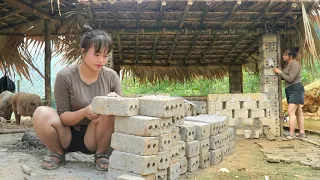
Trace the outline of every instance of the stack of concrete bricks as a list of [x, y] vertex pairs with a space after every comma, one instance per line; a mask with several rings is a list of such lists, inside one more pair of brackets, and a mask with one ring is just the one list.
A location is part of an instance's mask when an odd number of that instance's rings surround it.
[[201, 114], [208, 114], [208, 112], [207, 101], [191, 101], [189, 102], [185, 102], [184, 105], [185, 113], [185, 117], [188, 116], [195, 116]]
[[[186, 141], [187, 147], [187, 152], [186, 156], [188, 159], [188, 171], [192, 172], [199, 168], [206, 168], [212, 165], [216, 165], [220, 163], [224, 158], [231, 154], [235, 152], [235, 132], [233, 128], [228, 128], [228, 116], [219, 116], [215, 115], [201, 114], [202, 115], [185, 117], [185, 124], [180, 127], [182, 140]], [[200, 151], [197, 150], [200, 149]]]
[[277, 52], [281, 49], [277, 43], [277, 39], [279, 42], [279, 40], [275, 34], [265, 34], [261, 39], [259, 53], [260, 65], [259, 65], [261, 81], [261, 92], [265, 93], [267, 98], [270, 102], [269, 111], [269, 116], [264, 118], [262, 122], [264, 126], [267, 126], [271, 127], [271, 133], [276, 136], [280, 136], [280, 127], [279, 108], [281, 100], [278, 95], [279, 83], [279, 79], [278, 75], [274, 72], [274, 68], [269, 66], [268, 61], [273, 61], [274, 67], [278, 67], [278, 60], [282, 56]]
[[229, 121], [228, 126], [236, 128], [236, 134], [241, 135], [245, 135], [245, 138], [259, 138], [262, 131], [262, 121], [271, 116], [272, 112], [270, 109], [270, 101], [266, 97], [265, 93], [249, 93], [245, 94], [208, 94], [208, 114], [220, 115], [229, 117]]

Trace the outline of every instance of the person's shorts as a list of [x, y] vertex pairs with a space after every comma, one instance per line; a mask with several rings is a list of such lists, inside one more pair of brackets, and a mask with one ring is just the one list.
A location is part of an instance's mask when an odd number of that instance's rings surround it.
[[88, 150], [84, 143], [84, 137], [87, 129], [87, 125], [82, 125], [84, 126], [80, 126], [80, 131], [76, 130], [72, 125], [70, 128], [72, 136], [72, 138], [69, 146], [66, 152], [74, 152], [79, 151], [86, 154], [95, 154], [89, 150]]
[[286, 96], [288, 104], [304, 104], [304, 96], [305, 92], [304, 87], [301, 82], [297, 83], [296, 83], [292, 85], [291, 85], [285, 89]]

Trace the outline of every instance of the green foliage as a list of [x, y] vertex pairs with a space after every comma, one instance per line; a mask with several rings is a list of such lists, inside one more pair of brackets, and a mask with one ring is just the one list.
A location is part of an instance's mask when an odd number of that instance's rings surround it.
[[[122, 80], [122, 87], [124, 94], [151, 94], [166, 93], [172, 96], [205, 96], [209, 94], [218, 94], [229, 93], [229, 78], [227, 77], [220, 79], [206, 79], [202, 77], [195, 79], [191, 82], [177, 83], [170, 83], [167, 79], [161, 83], [155, 84], [148, 83], [141, 86], [137, 81], [136, 83], [132, 77], [127, 77]], [[260, 78], [254, 74], [243, 70], [244, 89], [244, 93], [259, 92], [260, 88]]]

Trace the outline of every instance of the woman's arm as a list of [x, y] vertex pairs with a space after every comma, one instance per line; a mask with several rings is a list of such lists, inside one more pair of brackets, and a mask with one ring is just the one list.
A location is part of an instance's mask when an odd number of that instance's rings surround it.
[[282, 78], [283, 79], [290, 83], [294, 81], [299, 73], [300, 69], [300, 65], [297, 63], [291, 62], [293, 63], [289, 72], [289, 75], [284, 74], [286, 73], [281, 72], [280, 75]]

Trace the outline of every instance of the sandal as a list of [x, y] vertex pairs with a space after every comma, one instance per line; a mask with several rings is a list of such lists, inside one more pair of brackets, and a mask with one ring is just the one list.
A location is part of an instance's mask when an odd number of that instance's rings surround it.
[[295, 135], [299, 138], [307, 138], [306, 134], [304, 133], [298, 133]]
[[[109, 162], [109, 156], [106, 154], [95, 154], [94, 156], [94, 160], [97, 170], [102, 171], [106, 171], [108, 170]], [[106, 168], [102, 168], [101, 166], [107, 166]], [[106, 159], [101, 159], [104, 158]], [[99, 160], [100, 159], [102, 160]], [[97, 161], [98, 160], [100, 161]]]
[[[52, 153], [51, 155], [43, 160], [41, 167], [44, 169], [48, 170], [52, 170], [58, 168], [64, 161], [65, 163], [65, 157], [64, 153], [63, 155], [55, 154], [57, 153]], [[52, 166], [47, 166], [50, 165]], [[59, 162], [56, 162], [57, 161]], [[45, 164], [47, 165], [44, 165]]]
[[283, 141], [289, 141], [294, 139], [296, 138], [292, 135], [288, 135], [290, 136], [285, 136], [287, 137], [283, 138]]

